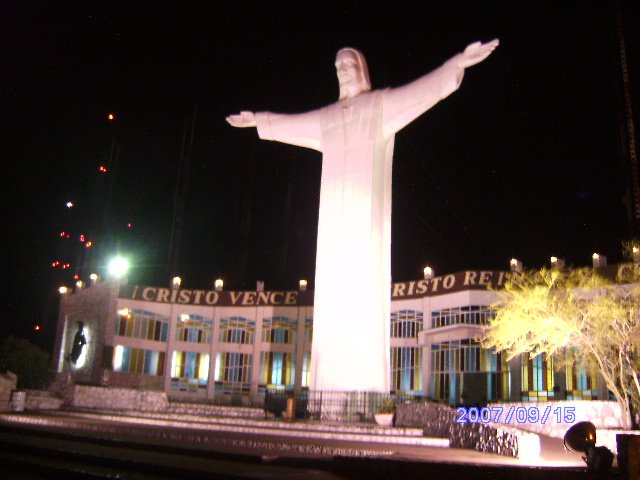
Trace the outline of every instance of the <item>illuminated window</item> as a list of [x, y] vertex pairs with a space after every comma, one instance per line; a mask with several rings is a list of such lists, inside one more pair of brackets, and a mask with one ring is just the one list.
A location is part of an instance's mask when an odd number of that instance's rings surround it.
[[171, 375], [171, 386], [172, 390], [193, 393], [206, 393], [206, 389], [208, 385], [209, 367], [210, 358], [208, 354], [194, 352], [174, 351], [172, 356]]
[[424, 313], [412, 310], [403, 310], [391, 313], [391, 320], [390, 324], [391, 330], [391, 338], [417, 338], [418, 334], [423, 328], [423, 314]]
[[554, 386], [554, 379], [555, 375], [553, 357], [542, 354], [530, 358], [528, 354], [522, 355], [522, 401], [542, 401], [555, 397]]
[[313, 338], [313, 319], [309, 318], [305, 319], [305, 324], [304, 339], [305, 343], [311, 343]]
[[291, 344], [295, 342], [297, 331], [297, 321], [284, 317], [276, 317], [272, 318], [264, 318], [262, 326], [262, 341], [266, 343]]
[[115, 320], [115, 334], [120, 336], [137, 338], [155, 341], [167, 342], [169, 326], [168, 318], [151, 312], [140, 310], [125, 310], [117, 314]]
[[509, 399], [509, 367], [503, 355], [481, 348], [477, 340], [471, 339], [462, 339], [431, 345], [431, 373], [429, 389], [429, 395], [437, 400], [453, 404], [468, 403], [480, 403], [489, 401], [504, 400]]
[[310, 379], [311, 357], [311, 352], [305, 352], [303, 356], [302, 375], [301, 386], [308, 388], [310, 385]]
[[164, 374], [165, 352], [161, 352], [152, 350], [148, 350], [126, 347], [118, 344], [114, 349], [113, 360], [113, 370], [119, 372], [135, 373], [156, 376], [161, 376]]
[[215, 370], [214, 374], [215, 378], [215, 390], [216, 400], [224, 403], [228, 402], [231, 403], [238, 402], [243, 403], [248, 402], [250, 393], [250, 384], [251, 380], [253, 355], [244, 353], [228, 352], [219, 352], [216, 356]]
[[228, 318], [220, 319], [220, 326], [219, 341], [223, 343], [250, 344], [254, 344], [255, 326], [255, 321], [250, 320], [240, 317], [232, 317]]
[[416, 393], [421, 392], [422, 388], [421, 348], [409, 347], [393, 347], [391, 350], [391, 367], [392, 389], [395, 392]]
[[463, 306], [431, 312], [431, 327], [436, 328], [459, 324], [480, 325], [487, 325], [494, 314], [489, 307], [483, 306]]
[[198, 315], [188, 314], [179, 315], [176, 322], [176, 333], [175, 340], [185, 342], [205, 344], [211, 344], [212, 336], [212, 320]]
[[295, 382], [295, 365], [291, 353], [274, 352], [262, 352], [261, 356], [260, 371], [260, 383], [267, 386], [269, 388], [275, 386], [289, 386], [293, 387]]

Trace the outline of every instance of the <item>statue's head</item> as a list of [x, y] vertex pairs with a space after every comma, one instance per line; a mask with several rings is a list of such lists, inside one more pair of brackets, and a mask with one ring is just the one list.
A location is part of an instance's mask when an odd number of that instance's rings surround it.
[[371, 90], [371, 85], [366, 60], [361, 52], [353, 48], [347, 47], [338, 51], [335, 64], [338, 78], [340, 94], [340, 99], [355, 97], [363, 92]]

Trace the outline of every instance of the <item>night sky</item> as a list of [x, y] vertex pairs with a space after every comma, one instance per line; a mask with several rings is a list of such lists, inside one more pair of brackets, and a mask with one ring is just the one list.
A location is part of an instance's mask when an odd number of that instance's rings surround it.
[[[105, 257], [116, 249], [132, 258], [131, 283], [165, 285], [178, 273], [186, 288], [210, 288], [214, 278], [223, 277], [227, 289], [254, 289], [256, 280], [265, 280], [266, 289], [295, 289], [299, 278], [308, 278], [313, 289], [321, 159], [318, 152], [259, 140], [254, 129], [232, 129], [223, 118], [241, 110], [295, 112], [313, 109], [338, 100], [334, 61], [338, 48], [353, 45], [366, 55], [374, 88], [398, 86], [432, 70], [473, 41], [500, 38], [501, 45], [486, 61], [468, 70], [460, 89], [396, 135], [393, 186], [392, 272], [394, 281], [420, 278], [427, 263], [439, 274], [469, 269], [506, 269], [513, 256], [532, 269], [547, 264], [553, 254], [576, 266], [588, 265], [593, 251], [606, 255], [611, 263], [621, 260], [621, 240], [631, 238], [624, 201], [625, 170], [620, 142], [623, 101], [613, 2], [425, 2], [422, 8], [395, 2], [385, 9], [360, 2], [324, 3], [314, 8], [237, 5], [232, 2], [195, 2], [191, 5], [142, 2], [100, 2], [92, 6], [9, 1], [0, 3], [0, 67], [4, 220], [3, 316], [0, 337], [11, 333], [34, 339], [43, 346], [52, 345], [58, 304], [56, 288], [74, 274], [103, 273]], [[186, 161], [180, 162], [184, 125], [195, 125], [186, 186], [183, 190], [184, 216], [176, 272], [168, 267], [176, 182], [184, 176]], [[622, 8], [637, 118], [640, 46], [637, 4], [622, 1]], [[82, 232], [96, 245], [90, 253], [79, 247]], [[56, 260], [73, 264], [66, 271], [51, 266]], [[112, 169], [104, 175], [97, 169], [112, 158]]]

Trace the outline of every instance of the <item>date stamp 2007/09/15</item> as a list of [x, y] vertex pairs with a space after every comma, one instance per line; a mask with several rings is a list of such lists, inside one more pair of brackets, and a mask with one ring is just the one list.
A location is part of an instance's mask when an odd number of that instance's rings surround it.
[[575, 412], [575, 407], [566, 406], [553, 408], [548, 404], [543, 410], [537, 406], [512, 406], [507, 407], [499, 406], [489, 406], [480, 408], [474, 407], [460, 407], [456, 408], [456, 418], [455, 423], [463, 424], [466, 423], [496, 423], [511, 424], [538, 423], [543, 425], [548, 422], [552, 422], [569, 424], [574, 423], [576, 419]]

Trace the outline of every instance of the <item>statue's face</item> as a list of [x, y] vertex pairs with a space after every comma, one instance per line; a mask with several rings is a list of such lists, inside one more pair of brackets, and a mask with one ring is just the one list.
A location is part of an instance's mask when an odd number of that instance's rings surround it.
[[354, 53], [349, 51], [342, 51], [337, 55], [335, 64], [338, 78], [340, 93], [340, 98], [353, 98], [363, 91], [367, 89], [364, 80], [358, 61]]

